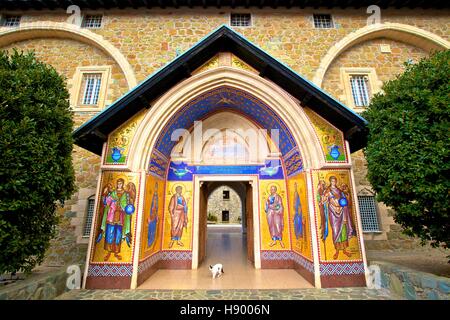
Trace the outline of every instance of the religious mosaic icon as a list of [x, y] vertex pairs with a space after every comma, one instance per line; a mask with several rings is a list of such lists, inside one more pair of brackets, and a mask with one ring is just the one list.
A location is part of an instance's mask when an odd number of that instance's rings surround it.
[[270, 234], [272, 241], [268, 246], [273, 247], [278, 241], [281, 247], [284, 248], [284, 245], [282, 240], [282, 236], [284, 228], [284, 210], [281, 196], [277, 192], [277, 188], [274, 184], [270, 188], [270, 194], [267, 199], [265, 203], [265, 208], [266, 216]]
[[[329, 176], [329, 184], [327, 187], [325, 180], [320, 180], [317, 188], [319, 209], [321, 219], [320, 232], [321, 240], [325, 243], [326, 239], [331, 235], [334, 246], [335, 250], [333, 257], [334, 261], [338, 258], [340, 250], [346, 257], [351, 257], [352, 253], [347, 250], [349, 246], [349, 242], [352, 237], [356, 237], [356, 230], [352, 213], [350, 194], [349, 188], [345, 183], [338, 185], [338, 180], [336, 176]], [[329, 226], [331, 227], [331, 234], [330, 233]]]
[[170, 214], [171, 222], [171, 241], [168, 248], [172, 248], [175, 242], [180, 246], [185, 246], [181, 241], [182, 235], [185, 228], [187, 229], [188, 219], [188, 207], [187, 202], [185, 198], [182, 194], [183, 189], [182, 186], [177, 186], [175, 190], [176, 192], [172, 196], [170, 200], [168, 209]]
[[111, 181], [106, 185], [102, 191], [100, 209], [102, 216], [101, 224], [97, 233], [96, 244], [99, 244], [104, 237], [104, 249], [107, 253], [104, 257], [104, 261], [108, 261], [112, 253], [117, 260], [122, 260], [121, 251], [123, 239], [130, 248], [132, 240], [131, 225], [131, 215], [135, 212], [136, 190], [136, 185], [132, 182], [128, 182], [125, 186], [125, 180], [122, 178], [118, 178], [114, 186]]
[[295, 182], [294, 185], [294, 196], [293, 207], [295, 212], [294, 217], [294, 232], [297, 240], [303, 240], [305, 243], [307, 239], [306, 230], [306, 226], [305, 217], [304, 217], [301, 203], [300, 199], [300, 195], [299, 195], [297, 182]]
[[158, 218], [158, 184], [159, 183], [155, 182], [155, 186], [153, 192], [152, 201], [151, 199], [150, 211], [149, 216], [147, 221], [148, 225], [147, 244], [149, 248], [155, 243], [157, 230]]

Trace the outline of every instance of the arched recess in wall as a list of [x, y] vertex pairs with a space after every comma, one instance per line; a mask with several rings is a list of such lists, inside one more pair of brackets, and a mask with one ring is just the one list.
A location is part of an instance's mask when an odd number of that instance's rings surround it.
[[137, 81], [133, 69], [121, 52], [108, 41], [101, 36], [90, 31], [79, 27], [75, 25], [66, 23], [46, 22], [36, 22], [32, 23], [22, 23], [19, 28], [8, 28], [0, 29], [0, 47], [3, 47], [12, 43], [30, 39], [43, 38], [56, 38], [71, 39], [94, 46], [113, 58], [119, 66], [124, 74], [127, 81], [128, 88], [131, 89], [137, 85]]
[[403, 42], [408, 43], [423, 49], [428, 52], [435, 50], [450, 49], [450, 42], [430, 32], [413, 26], [396, 23], [387, 23], [370, 25], [360, 29], [348, 35], [341, 40], [330, 49], [322, 60], [319, 67], [316, 72], [313, 81], [317, 86], [321, 87], [323, 82], [324, 77], [329, 67], [336, 58], [346, 50], [360, 43], [377, 38], [382, 37]]
[[297, 140], [305, 169], [316, 168], [321, 168], [324, 163], [321, 147], [317, 141], [314, 130], [302, 108], [290, 96], [277, 86], [253, 73], [239, 69], [228, 67], [219, 67], [191, 77], [177, 85], [163, 95], [152, 107], [146, 115], [139, 126], [130, 147], [129, 154], [134, 155], [130, 159], [129, 168], [133, 171], [147, 170], [150, 159], [151, 153], [158, 138], [174, 114], [190, 101], [204, 93], [223, 86], [233, 87], [249, 93], [262, 101], [272, 109], [284, 122]]

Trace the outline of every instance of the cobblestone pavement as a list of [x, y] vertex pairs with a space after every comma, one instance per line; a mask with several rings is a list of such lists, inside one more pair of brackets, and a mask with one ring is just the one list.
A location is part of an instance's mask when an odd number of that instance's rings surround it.
[[274, 290], [168, 290], [73, 290], [62, 295], [56, 298], [58, 300], [399, 300], [400, 298], [391, 294], [387, 290], [383, 289], [378, 290], [363, 288], [346, 288], [316, 289], [296, 289]]

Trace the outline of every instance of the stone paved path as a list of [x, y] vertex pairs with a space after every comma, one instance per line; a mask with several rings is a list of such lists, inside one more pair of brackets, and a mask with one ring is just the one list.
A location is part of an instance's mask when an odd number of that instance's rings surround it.
[[378, 290], [363, 288], [345, 288], [317, 289], [313, 288], [311, 289], [257, 290], [174, 290], [73, 290], [62, 295], [56, 298], [58, 300], [399, 300], [400, 298], [391, 294], [385, 289]]

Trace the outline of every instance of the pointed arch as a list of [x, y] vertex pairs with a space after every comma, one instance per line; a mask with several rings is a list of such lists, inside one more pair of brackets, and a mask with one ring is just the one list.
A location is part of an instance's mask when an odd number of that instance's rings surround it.
[[158, 99], [140, 124], [132, 142], [129, 153], [135, 155], [129, 164], [131, 171], [145, 170], [150, 160], [151, 152], [164, 129], [175, 114], [184, 106], [196, 97], [211, 90], [224, 86], [232, 87], [242, 90], [264, 102], [275, 112], [286, 125], [294, 137], [302, 155], [304, 168], [321, 168], [324, 162], [320, 147], [315, 138], [315, 132], [301, 106], [289, 95], [274, 84], [248, 71], [227, 67], [220, 67], [194, 76], [178, 84]]

